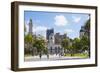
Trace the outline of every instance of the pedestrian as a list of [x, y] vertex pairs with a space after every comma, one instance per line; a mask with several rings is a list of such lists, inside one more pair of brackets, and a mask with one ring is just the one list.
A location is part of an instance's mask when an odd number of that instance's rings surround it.
[[49, 54], [47, 54], [47, 58], [49, 59]]
[[40, 55], [40, 60], [42, 56], [41, 52], [40, 51], [39, 57]]

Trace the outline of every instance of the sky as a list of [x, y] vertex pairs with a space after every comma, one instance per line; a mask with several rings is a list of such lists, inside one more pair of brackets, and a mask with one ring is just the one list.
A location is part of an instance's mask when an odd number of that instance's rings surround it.
[[81, 26], [83, 26], [89, 18], [89, 14], [77, 13], [60, 12], [46, 12], [40, 11], [42, 12], [38, 11], [24, 11], [24, 20], [27, 31], [28, 33], [29, 27], [29, 20], [32, 19], [33, 25], [33, 34], [39, 35], [39, 34], [45, 37], [46, 37], [46, 30], [49, 29], [53, 28], [54, 29], [54, 33], [58, 33], [62, 34], [67, 33], [67, 35], [68, 37], [73, 39], [77, 37], [79, 37], [79, 32], [81, 28]]

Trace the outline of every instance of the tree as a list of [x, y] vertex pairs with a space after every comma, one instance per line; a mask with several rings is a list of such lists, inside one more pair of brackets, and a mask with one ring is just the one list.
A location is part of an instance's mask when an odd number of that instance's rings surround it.
[[28, 34], [27, 34], [24, 39], [25, 41], [25, 43], [32, 43], [33, 42], [33, 38], [32, 35]]
[[81, 42], [84, 47], [85, 46], [89, 46], [90, 42], [88, 37], [84, 35], [83, 37], [82, 35]]
[[44, 41], [43, 37], [39, 36], [35, 39], [35, 44], [34, 42], [33, 47], [36, 47], [40, 58], [41, 58], [43, 53], [44, 53], [45, 50], [46, 52], [45, 40]]
[[88, 36], [85, 35], [81, 38], [82, 50], [83, 51], [87, 50], [89, 54], [89, 58], [90, 56], [90, 41]]
[[[32, 35], [28, 34], [27, 35], [26, 34], [24, 38], [25, 44], [25, 52], [30, 54], [30, 52], [32, 49], [32, 44], [34, 43], [34, 39]], [[26, 51], [26, 49], [27, 49], [27, 50]]]
[[73, 48], [73, 53], [78, 53], [81, 48], [80, 38], [79, 40], [79, 38], [75, 38], [73, 41], [72, 48], [73, 46], [72, 50]]
[[66, 38], [62, 40], [61, 45], [64, 49], [65, 54], [67, 52], [65, 51], [69, 49], [69, 39]]
[[73, 48], [74, 50], [73, 45], [70, 45], [69, 47], [69, 51], [72, 57], [74, 54]]
[[81, 47], [82, 52], [87, 51], [88, 51], [89, 55], [90, 58], [90, 19], [88, 19], [85, 24], [84, 27], [84, 32], [85, 32], [81, 39], [81, 43], [82, 49]]
[[26, 27], [24, 23], [24, 32], [26, 32]]

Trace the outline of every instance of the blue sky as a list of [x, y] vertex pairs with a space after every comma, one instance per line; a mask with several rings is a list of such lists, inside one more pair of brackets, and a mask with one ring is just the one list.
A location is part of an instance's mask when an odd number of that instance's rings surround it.
[[57, 33], [59, 32], [61, 34], [67, 33], [67, 36], [73, 39], [74, 38], [79, 37], [79, 32], [81, 28], [89, 18], [89, 14], [75, 13], [60, 12], [46, 12], [32, 11], [25, 11], [24, 14], [24, 19], [27, 30], [27, 33], [29, 28], [28, 26], [29, 20], [32, 19], [33, 25], [33, 33], [38, 34], [36, 35], [40, 34], [44, 36], [45, 38], [46, 34], [46, 30], [49, 29], [54, 28], [54, 32]]

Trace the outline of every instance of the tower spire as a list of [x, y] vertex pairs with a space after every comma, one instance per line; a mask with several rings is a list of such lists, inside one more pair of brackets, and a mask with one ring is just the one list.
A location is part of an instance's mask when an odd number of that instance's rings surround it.
[[30, 17], [29, 26], [29, 34], [33, 35], [32, 34], [32, 29], [33, 25], [32, 20]]

